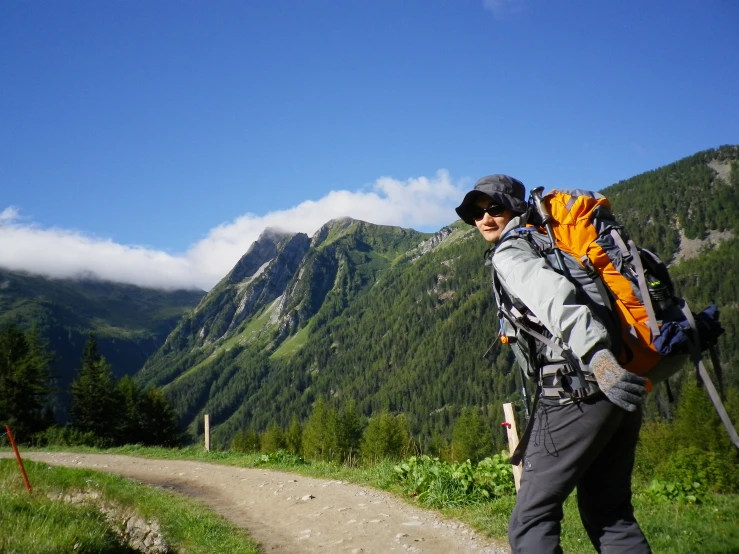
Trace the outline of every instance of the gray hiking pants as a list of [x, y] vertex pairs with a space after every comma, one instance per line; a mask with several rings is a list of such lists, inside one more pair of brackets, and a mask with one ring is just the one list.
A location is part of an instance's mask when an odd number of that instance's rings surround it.
[[641, 410], [631, 414], [615, 406], [601, 394], [593, 398], [564, 406], [552, 406], [539, 404], [523, 462], [523, 472], [516, 505], [511, 516], [508, 533], [513, 554], [561, 553], [560, 538], [563, 502], [576, 487], [579, 510], [582, 522], [597, 552], [639, 554], [652, 552], [634, 516], [631, 500], [631, 481], [636, 443], [642, 420]]

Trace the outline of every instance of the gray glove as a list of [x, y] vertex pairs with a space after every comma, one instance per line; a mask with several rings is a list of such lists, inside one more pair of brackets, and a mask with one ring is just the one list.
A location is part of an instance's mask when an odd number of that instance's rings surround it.
[[598, 351], [591, 357], [589, 366], [594, 375], [601, 390], [613, 404], [629, 412], [634, 412], [643, 401], [647, 393], [646, 384], [646, 379], [624, 369], [618, 362], [610, 350], [603, 349]]

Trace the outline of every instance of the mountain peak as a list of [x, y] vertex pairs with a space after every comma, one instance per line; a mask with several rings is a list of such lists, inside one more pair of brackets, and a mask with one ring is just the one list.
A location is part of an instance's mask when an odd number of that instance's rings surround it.
[[326, 241], [330, 235], [334, 235], [348, 228], [358, 221], [348, 217], [342, 217], [333, 219], [324, 224], [312, 237], [311, 247], [315, 247]]
[[257, 242], [262, 241], [268, 240], [272, 240], [276, 241], [285, 236], [291, 236], [296, 234], [278, 227], [274, 227], [266, 227], [258, 237]]
[[274, 258], [281, 246], [297, 235], [295, 233], [291, 233], [275, 227], [267, 227], [237, 263], [226, 278], [229, 283], [235, 284], [253, 276], [267, 263]]

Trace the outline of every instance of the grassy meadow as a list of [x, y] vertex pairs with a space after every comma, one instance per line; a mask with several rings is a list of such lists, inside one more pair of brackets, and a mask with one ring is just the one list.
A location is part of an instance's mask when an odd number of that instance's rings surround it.
[[113, 554], [138, 552], [119, 542], [116, 531], [109, 526], [103, 514], [94, 504], [71, 504], [56, 499], [60, 494], [97, 493], [107, 504], [134, 511], [141, 518], [158, 522], [161, 533], [173, 552], [186, 552], [190, 554], [210, 554], [217, 552], [240, 554], [257, 554], [259, 550], [246, 531], [232, 526], [223, 518], [210, 512], [197, 502], [182, 496], [159, 489], [141, 485], [131, 480], [89, 470], [54, 467], [25, 460], [24, 464], [33, 490], [30, 496], [25, 488], [15, 459], [0, 459], [0, 554], [57, 554], [63, 552], [86, 554]]

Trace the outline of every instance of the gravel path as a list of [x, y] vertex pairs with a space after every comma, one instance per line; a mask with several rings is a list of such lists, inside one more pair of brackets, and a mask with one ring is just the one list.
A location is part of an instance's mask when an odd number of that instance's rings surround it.
[[[478, 535], [463, 524], [442, 518], [439, 514], [411, 506], [386, 493], [340, 481], [323, 480], [264, 469], [241, 468], [191, 461], [157, 460], [118, 455], [61, 453], [25, 452], [23, 458], [55, 465], [86, 468], [112, 473], [176, 491], [198, 499], [236, 525], [247, 528], [266, 553], [294, 554], [319, 552], [324, 553], [374, 553], [407, 552], [431, 554], [468, 553], [509, 554], [508, 546]], [[13, 453], [0, 453], [0, 457], [10, 457]]]

